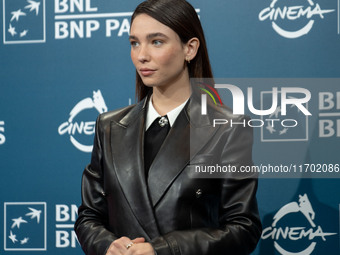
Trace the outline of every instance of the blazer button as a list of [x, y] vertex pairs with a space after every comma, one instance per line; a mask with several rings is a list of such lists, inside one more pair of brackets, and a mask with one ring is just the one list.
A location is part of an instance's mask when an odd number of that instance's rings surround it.
[[199, 198], [202, 196], [202, 192], [203, 193], [201, 189], [198, 189], [196, 192], [196, 197]]

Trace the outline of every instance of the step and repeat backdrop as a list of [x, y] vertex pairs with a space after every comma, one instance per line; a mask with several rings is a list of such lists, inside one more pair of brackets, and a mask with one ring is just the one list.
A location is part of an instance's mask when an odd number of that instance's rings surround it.
[[[73, 230], [80, 201], [80, 186], [82, 171], [90, 159], [96, 118], [98, 114], [135, 103], [135, 70], [130, 58], [129, 32], [131, 15], [139, 0], [1, 0], [0, 91], [0, 254], [83, 254]], [[339, 254], [340, 160], [340, 19], [339, 0], [191, 0], [203, 24], [214, 73], [223, 102], [238, 112], [251, 115], [251, 122], [232, 124], [252, 126], [254, 131], [254, 170], [259, 172], [258, 204], [263, 224], [262, 238], [253, 254], [275, 255], [308, 254]], [[216, 125], [226, 124], [229, 120], [217, 120]], [[216, 99], [212, 89], [207, 95]]]

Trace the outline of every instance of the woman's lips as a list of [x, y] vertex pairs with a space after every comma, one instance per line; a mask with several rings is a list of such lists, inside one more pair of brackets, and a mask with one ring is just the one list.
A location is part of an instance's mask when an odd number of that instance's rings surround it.
[[142, 69], [140, 69], [140, 74], [141, 72], [142, 76], [149, 76], [155, 73], [156, 70], [152, 69], [144, 68]]

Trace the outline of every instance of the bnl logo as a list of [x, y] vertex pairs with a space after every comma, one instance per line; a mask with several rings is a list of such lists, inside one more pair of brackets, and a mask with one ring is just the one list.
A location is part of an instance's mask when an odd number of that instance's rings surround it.
[[45, 251], [47, 248], [46, 215], [46, 202], [4, 202], [4, 251]]
[[42, 43], [46, 41], [46, 28], [45, 5], [45, 0], [3, 0], [3, 38], [4, 44], [34, 43]]

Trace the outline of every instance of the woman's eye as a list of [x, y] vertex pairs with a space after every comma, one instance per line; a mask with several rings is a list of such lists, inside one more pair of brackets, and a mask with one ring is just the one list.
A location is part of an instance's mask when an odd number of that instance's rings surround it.
[[140, 44], [136, 41], [130, 41], [131, 46], [134, 47], [138, 46]]
[[154, 40], [153, 43], [154, 45], [159, 46], [162, 44], [162, 41], [158, 40]]

